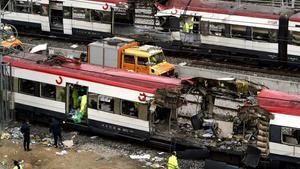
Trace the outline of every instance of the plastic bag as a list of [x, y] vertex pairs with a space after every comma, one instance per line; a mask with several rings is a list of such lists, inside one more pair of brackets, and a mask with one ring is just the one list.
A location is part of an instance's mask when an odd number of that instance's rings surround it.
[[73, 114], [72, 118], [75, 124], [76, 123], [81, 123], [82, 115], [79, 111], [76, 111], [74, 115]]

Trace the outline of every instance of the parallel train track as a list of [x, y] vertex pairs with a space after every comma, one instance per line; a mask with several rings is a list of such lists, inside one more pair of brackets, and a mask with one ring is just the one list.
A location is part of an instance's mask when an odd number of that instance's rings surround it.
[[[165, 51], [167, 55], [168, 59], [171, 63], [178, 64], [181, 62], [187, 62], [188, 66], [199, 67], [212, 67], [222, 69], [228, 69], [245, 71], [252, 72], [262, 73], [266, 74], [284, 76], [294, 78], [300, 78], [300, 63], [289, 66], [272, 61], [266, 60], [261, 62], [267, 62], [270, 64], [261, 63], [260, 64], [261, 60], [253, 58], [247, 58], [244, 56], [234, 56], [225, 54], [215, 53], [211, 53], [206, 50], [201, 51], [197, 50], [196, 51], [187, 49], [165, 48]], [[27, 37], [39, 39], [49, 39], [63, 43], [67, 42], [72, 43], [76, 43], [84, 46], [91, 42], [101, 39], [84, 39], [81, 37], [73, 37], [49, 35], [34, 33], [23, 33], [22, 31], [21, 35]]]

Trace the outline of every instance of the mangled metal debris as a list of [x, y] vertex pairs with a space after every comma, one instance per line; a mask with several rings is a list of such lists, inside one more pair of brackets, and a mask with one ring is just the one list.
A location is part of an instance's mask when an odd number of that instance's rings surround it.
[[255, 98], [257, 94], [264, 86], [254, 84], [244, 80], [237, 80], [233, 78], [208, 79], [198, 78], [194, 78], [185, 80], [183, 87], [179, 90], [171, 90], [165, 89], [157, 91], [154, 99], [155, 109], [152, 119], [154, 123], [153, 127], [155, 132], [167, 135], [172, 139], [183, 140], [189, 140], [190, 144], [199, 144], [220, 149], [239, 151], [245, 151], [248, 145], [252, 145], [258, 148], [261, 152], [261, 157], [265, 157], [269, 154], [268, 139], [269, 122], [273, 115], [263, 109], [258, 107]]

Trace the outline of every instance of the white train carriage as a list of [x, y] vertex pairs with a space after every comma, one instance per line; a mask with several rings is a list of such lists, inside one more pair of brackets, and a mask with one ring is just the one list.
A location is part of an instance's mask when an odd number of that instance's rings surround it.
[[[189, 0], [169, 0], [156, 4], [158, 11], [156, 15], [165, 23], [166, 19], [172, 17], [179, 18], [181, 31], [175, 34], [175, 28], [173, 28], [174, 37], [186, 43], [196, 43], [207, 46], [212, 49], [220, 50], [233, 51], [237, 53], [252, 54], [259, 56], [264, 59], [274, 59], [279, 55], [284, 55], [282, 60], [295, 61], [299, 61], [300, 51], [299, 35], [300, 31], [299, 26], [300, 24], [299, 15], [293, 15], [294, 11], [289, 9], [279, 8], [249, 4], [240, 4], [232, 2], [213, 2]], [[184, 33], [183, 28], [185, 23], [193, 24], [193, 30], [189, 33]], [[176, 31], [180, 31], [178, 27]], [[293, 36], [293, 40], [289, 38]], [[288, 20], [290, 16], [290, 22]]]
[[38, 64], [35, 62], [46, 58], [35, 55], [31, 58], [27, 57], [29, 60], [18, 58], [5, 57], [4, 61], [9, 62], [12, 67], [12, 75], [14, 79], [14, 99], [17, 118], [28, 118], [35, 121], [43, 121], [48, 122], [50, 117], [56, 117], [62, 120], [66, 120], [72, 125], [76, 126], [71, 117], [72, 113], [78, 107], [78, 103], [73, 99], [80, 96], [87, 95], [88, 99], [88, 106], [85, 114], [81, 122], [76, 125], [100, 133], [129, 137], [141, 140], [149, 138], [151, 130], [150, 120], [149, 101], [154, 95], [157, 89], [166, 88], [180, 88], [181, 81], [177, 79], [139, 74], [133, 73], [111, 68], [106, 68], [85, 64], [77, 65], [79, 64], [68, 63], [58, 66], [51, 66], [43, 64]]
[[45, 32], [59, 32], [68, 35], [89, 35], [94, 37], [112, 33], [114, 24], [118, 17], [123, 15], [127, 12], [128, 6], [126, 0], [117, 1], [113, 0], [43, 0], [13, 0], [7, 1], [8, 5], [5, 9], [7, 11], [3, 17], [3, 22], [13, 24], [19, 28], [34, 29]]
[[263, 89], [257, 97], [258, 102], [259, 106], [274, 114], [274, 119], [270, 121], [269, 138], [270, 138], [269, 142], [270, 152], [269, 158], [272, 159], [272, 168], [276, 169], [291, 168], [299, 168], [300, 148], [300, 99], [300, 95], [289, 94], [287, 93], [265, 89]]

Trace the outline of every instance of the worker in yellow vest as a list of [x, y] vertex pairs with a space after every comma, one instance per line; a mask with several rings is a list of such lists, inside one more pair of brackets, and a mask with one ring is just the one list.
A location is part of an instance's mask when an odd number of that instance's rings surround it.
[[23, 166], [21, 164], [20, 165], [18, 161], [14, 160], [14, 168], [12, 169], [23, 169]]
[[192, 33], [193, 29], [193, 23], [194, 25], [193, 20], [194, 20], [193, 17], [188, 17], [185, 21], [184, 25], [183, 26], [183, 32], [186, 33]]
[[178, 163], [176, 155], [176, 153], [177, 152], [173, 151], [171, 156], [169, 157], [168, 162], [168, 169], [179, 169]]
[[83, 95], [81, 98], [80, 108], [80, 112], [82, 117], [86, 114], [87, 110], [87, 104], [88, 100], [87, 99], [87, 95]]

